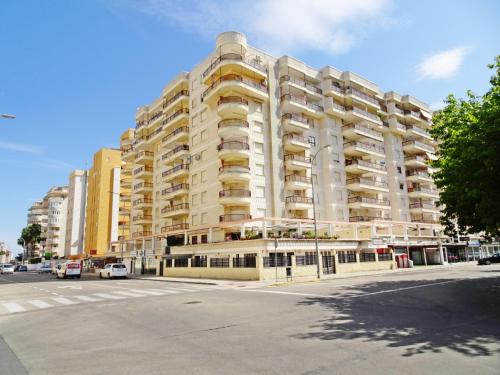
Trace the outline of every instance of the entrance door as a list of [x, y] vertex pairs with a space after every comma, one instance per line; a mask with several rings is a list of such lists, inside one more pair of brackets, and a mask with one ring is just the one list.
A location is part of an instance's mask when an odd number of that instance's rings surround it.
[[334, 256], [330, 253], [332, 252], [324, 252], [326, 253], [322, 253], [323, 273], [324, 274], [334, 274], [335, 272], [335, 265]]
[[162, 259], [159, 263], [159, 268], [160, 266], [159, 272], [159, 276], [163, 276], [164, 272], [164, 262]]

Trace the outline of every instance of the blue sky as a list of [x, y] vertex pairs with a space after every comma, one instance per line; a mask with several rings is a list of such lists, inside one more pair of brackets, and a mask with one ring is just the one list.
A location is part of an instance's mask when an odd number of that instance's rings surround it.
[[51, 186], [65, 184], [71, 169], [90, 167], [92, 154], [102, 146], [117, 146], [120, 133], [134, 124], [134, 109], [156, 97], [167, 82], [181, 71], [189, 70], [213, 49], [216, 33], [233, 29], [245, 32], [250, 43], [273, 53], [292, 55], [317, 68], [330, 65], [342, 70], [351, 70], [377, 83], [382, 90], [411, 94], [437, 108], [449, 92], [463, 97], [468, 88], [481, 95], [487, 88], [490, 72], [486, 67], [500, 51], [500, 2], [493, 0], [463, 1], [321, 0], [254, 0], [250, 1], [178, 0], [3, 0], [0, 5], [0, 113], [11, 113], [17, 116], [14, 120], [0, 119], [0, 239], [17, 251], [16, 239], [26, 222], [26, 211], [33, 200], [40, 199]]

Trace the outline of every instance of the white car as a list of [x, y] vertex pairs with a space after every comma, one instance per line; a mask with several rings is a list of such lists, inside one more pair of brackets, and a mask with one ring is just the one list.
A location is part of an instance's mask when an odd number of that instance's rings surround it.
[[101, 278], [106, 277], [110, 279], [116, 277], [121, 277], [126, 278], [127, 276], [127, 269], [125, 265], [124, 264], [116, 263], [108, 263], [110, 264], [106, 264], [104, 268], [99, 271], [99, 277]]
[[3, 264], [1, 265], [0, 266], [0, 273], [3, 274], [14, 274], [14, 265], [8, 264]]
[[72, 277], [81, 278], [81, 268], [80, 263], [76, 262], [67, 262], [69, 263], [64, 263], [57, 265], [57, 269], [56, 270], [57, 278], [63, 278]]

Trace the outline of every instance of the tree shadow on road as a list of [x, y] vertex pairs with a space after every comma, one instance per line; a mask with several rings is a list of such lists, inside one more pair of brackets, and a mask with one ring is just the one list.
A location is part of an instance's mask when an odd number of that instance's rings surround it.
[[[500, 325], [498, 321], [500, 314], [500, 277], [480, 279], [460, 280], [443, 279], [424, 282], [437, 285], [426, 287], [419, 287], [423, 282], [409, 281], [379, 282], [353, 286], [342, 293], [322, 298], [307, 298], [299, 302], [300, 305], [319, 305], [328, 311], [329, 317], [310, 327], [310, 331], [293, 337], [303, 339], [380, 341], [386, 343], [388, 347], [404, 349], [403, 356], [408, 357], [424, 353], [440, 353], [446, 348], [470, 357], [500, 355]], [[393, 291], [401, 288], [410, 288], [405, 290]]]

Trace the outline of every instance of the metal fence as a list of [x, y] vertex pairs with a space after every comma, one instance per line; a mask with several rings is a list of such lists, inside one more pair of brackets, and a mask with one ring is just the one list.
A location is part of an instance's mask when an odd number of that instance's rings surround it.
[[229, 257], [225, 257], [221, 258], [210, 258], [210, 267], [213, 268], [229, 268]]
[[378, 254], [378, 260], [381, 261], [390, 261], [394, 258], [392, 258], [392, 253], [384, 253], [382, 254]]
[[375, 262], [375, 254], [373, 253], [360, 253], [360, 262]]
[[255, 256], [246, 256], [242, 257], [237, 257], [233, 258], [233, 268], [256, 268], [256, 264], [257, 264]]

